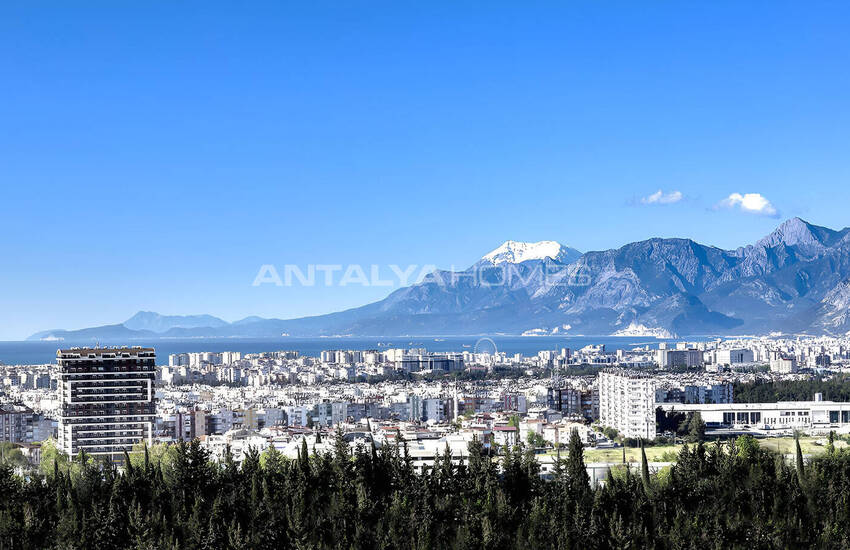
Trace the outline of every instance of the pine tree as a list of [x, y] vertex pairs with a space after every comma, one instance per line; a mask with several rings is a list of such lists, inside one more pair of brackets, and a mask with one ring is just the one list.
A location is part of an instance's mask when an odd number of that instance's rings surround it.
[[192, 512], [185, 527], [185, 540], [189, 543], [191, 548], [199, 548], [203, 543], [207, 529], [207, 524], [204, 520], [204, 513], [201, 500], [197, 499], [193, 506]]
[[233, 550], [248, 550], [249, 546], [248, 541], [243, 534], [241, 526], [234, 519], [231, 523], [227, 535], [228, 547]]
[[146, 549], [154, 547], [153, 530], [151, 523], [151, 514], [144, 511], [139, 503], [134, 500], [130, 507], [129, 518], [129, 529], [130, 539], [133, 543], [133, 547], [137, 549]]
[[695, 443], [703, 441], [705, 437], [706, 427], [705, 423], [702, 419], [700, 412], [695, 412], [691, 414], [688, 424], [688, 438], [691, 442]]
[[208, 523], [207, 531], [201, 546], [202, 550], [217, 550], [224, 547], [225, 542], [228, 538], [226, 531], [227, 524], [224, 521], [224, 517], [220, 494], [215, 499], [213, 504]]

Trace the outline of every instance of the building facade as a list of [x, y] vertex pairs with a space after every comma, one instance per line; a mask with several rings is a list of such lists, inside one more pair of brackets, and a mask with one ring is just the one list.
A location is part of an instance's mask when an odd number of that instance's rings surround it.
[[817, 432], [827, 432], [831, 430], [850, 430], [850, 403], [815, 400], [808, 401], [765, 403], [693, 404], [658, 404], [663, 410], [687, 413], [699, 412], [703, 420], [709, 428], [726, 428], [737, 429], [750, 428], [764, 430], [811, 430]]
[[721, 349], [716, 351], [716, 363], [720, 365], [730, 365], [750, 363], [755, 362], [755, 356], [753, 351], [749, 349], [739, 348], [733, 349]]
[[654, 439], [656, 435], [655, 416], [655, 383], [653, 378], [647, 374], [621, 369], [611, 369], [600, 372], [597, 379], [599, 390], [599, 416], [601, 425], [616, 429], [622, 437], [631, 438]]
[[775, 372], [785, 374], [796, 373], [798, 370], [797, 362], [795, 357], [779, 352], [771, 352], [770, 357], [770, 361], [769, 363], [771, 372]]
[[734, 402], [733, 384], [726, 382], [707, 385], [691, 385], [656, 387], [656, 403], [676, 403], [691, 404], [716, 403], [718, 404]]
[[120, 348], [73, 348], [57, 351], [57, 360], [59, 367], [59, 388], [61, 408], [58, 432], [58, 448], [72, 457], [83, 451], [91, 455], [106, 456], [119, 461], [125, 450], [130, 451], [133, 445], [142, 441], [152, 445], [156, 411], [154, 398], [155, 364], [154, 348], [125, 347]]
[[700, 350], [694, 349], [659, 349], [656, 353], [657, 362], [660, 368], [683, 367], [696, 367], [703, 365], [703, 354]]
[[408, 372], [425, 372], [444, 371], [446, 372], [463, 370], [464, 366], [463, 354], [455, 353], [427, 353], [423, 354], [405, 355], [401, 360], [396, 362], [396, 367]]
[[22, 404], [4, 403], [0, 403], [0, 441], [19, 443], [29, 442], [33, 441], [33, 422], [34, 418], [33, 411], [29, 408]]
[[594, 421], [599, 419], [599, 394], [597, 388], [586, 388], [582, 389], [572, 388], [550, 388], [547, 389], [547, 404], [548, 408], [562, 412], [565, 415], [582, 415], [586, 419], [590, 421]]

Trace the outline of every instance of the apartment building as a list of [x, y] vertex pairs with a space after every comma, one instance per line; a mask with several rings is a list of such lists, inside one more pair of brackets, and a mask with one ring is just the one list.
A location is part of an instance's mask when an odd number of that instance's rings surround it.
[[152, 444], [156, 411], [154, 398], [155, 352], [153, 348], [131, 347], [114, 348], [73, 348], [56, 351], [59, 368], [59, 390], [61, 406], [58, 434], [59, 449], [73, 457], [82, 450], [91, 455], [107, 456], [115, 460], [121, 460], [124, 450], [129, 451], [134, 444], [143, 441]]
[[681, 367], [694, 367], [703, 365], [703, 352], [697, 349], [659, 349], [656, 353], [656, 360], [660, 368]]
[[0, 441], [19, 443], [29, 442], [33, 440], [33, 411], [29, 408], [22, 404], [4, 403], [0, 403]]
[[616, 429], [623, 437], [632, 438], [654, 439], [656, 435], [655, 420], [655, 381], [651, 376], [635, 371], [620, 369], [606, 369], [599, 373], [597, 380], [599, 391], [599, 414], [601, 425]]

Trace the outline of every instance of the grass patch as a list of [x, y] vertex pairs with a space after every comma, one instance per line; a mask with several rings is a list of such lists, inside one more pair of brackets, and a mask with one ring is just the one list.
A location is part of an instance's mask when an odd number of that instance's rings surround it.
[[[584, 453], [584, 458], [586, 462], [622, 462], [623, 448], [607, 449], [597, 449], [587, 448]], [[664, 454], [671, 453], [676, 456], [681, 448], [681, 445], [667, 445], [663, 446], [646, 447], [646, 453], [648, 461], [653, 462], [659, 462], [666, 461]], [[641, 458], [640, 448], [626, 448], [626, 460], [629, 462], [639, 462]]]
[[[588, 463], [598, 462], [617, 463], [622, 461], [622, 447], [611, 449], [605, 449], [585, 448], [584, 453], [584, 460]], [[665, 445], [663, 446], [646, 447], [647, 458], [649, 462], [667, 462], [681, 451], [682, 445]], [[779, 438], [770, 438], [758, 439], [759, 445], [764, 448], [785, 454], [793, 454], [795, 450], [794, 437], [781, 437]], [[825, 452], [827, 437], [806, 437], [800, 438], [801, 449], [804, 455], [816, 456]], [[641, 457], [639, 448], [626, 448], [626, 458], [627, 462], [639, 463]], [[836, 439], [835, 444], [836, 449], [847, 448], [849, 443]]]

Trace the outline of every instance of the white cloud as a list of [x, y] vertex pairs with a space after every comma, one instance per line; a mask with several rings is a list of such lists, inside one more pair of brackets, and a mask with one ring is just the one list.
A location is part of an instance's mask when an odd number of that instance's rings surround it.
[[716, 205], [721, 208], [738, 209], [743, 212], [762, 215], [772, 217], [779, 217], [779, 212], [766, 197], [758, 193], [749, 193], [743, 194], [737, 193], [733, 193]]
[[665, 194], [661, 189], [656, 192], [640, 199], [641, 204], [671, 204], [679, 202], [683, 199], [683, 195], [678, 189]]

